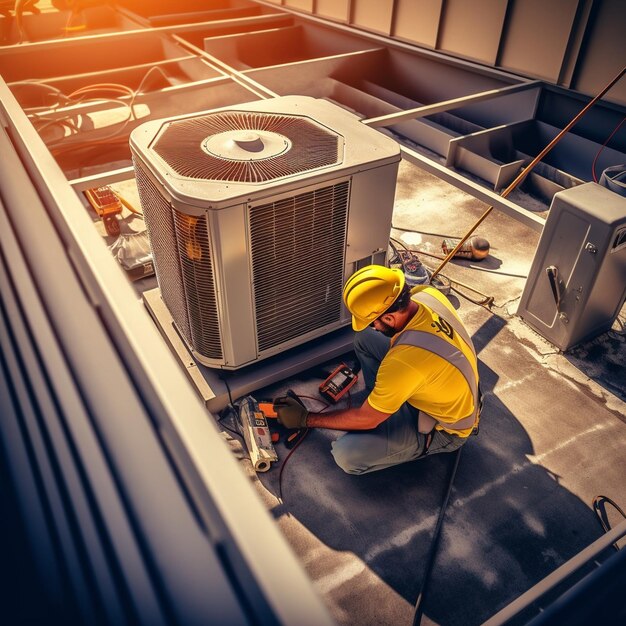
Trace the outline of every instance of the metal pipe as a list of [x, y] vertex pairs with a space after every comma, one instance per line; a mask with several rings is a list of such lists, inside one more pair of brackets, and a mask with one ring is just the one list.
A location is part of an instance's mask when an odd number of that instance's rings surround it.
[[456, 109], [467, 105], [508, 95], [533, 88], [541, 87], [541, 81], [532, 81], [527, 83], [516, 84], [511, 86], [486, 91], [443, 101], [428, 105], [424, 105], [410, 109], [362, 120], [362, 123], [371, 127], [385, 127], [393, 125], [406, 120], [413, 120], [425, 117], [431, 115]]

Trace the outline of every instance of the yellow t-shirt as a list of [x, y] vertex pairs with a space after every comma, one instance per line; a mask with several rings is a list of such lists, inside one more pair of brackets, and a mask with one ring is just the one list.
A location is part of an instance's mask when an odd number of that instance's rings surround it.
[[[457, 368], [441, 357], [427, 350], [409, 345], [400, 345], [394, 348], [392, 338], [392, 346], [380, 364], [374, 388], [368, 398], [369, 404], [376, 410], [391, 414], [395, 412], [406, 402], [430, 415], [440, 422], [453, 423], [470, 415], [475, 408], [471, 390], [465, 378]], [[429, 332], [438, 335], [461, 350], [468, 359], [478, 381], [477, 363], [472, 351], [454, 331], [452, 338], [442, 330], [438, 315], [425, 305], [418, 303], [418, 311], [404, 328]], [[443, 303], [453, 316], [458, 317], [456, 312], [446, 297], [433, 287], [427, 286], [422, 289]], [[462, 437], [470, 436], [472, 429], [456, 430], [437, 425], [437, 429], [443, 430]]]

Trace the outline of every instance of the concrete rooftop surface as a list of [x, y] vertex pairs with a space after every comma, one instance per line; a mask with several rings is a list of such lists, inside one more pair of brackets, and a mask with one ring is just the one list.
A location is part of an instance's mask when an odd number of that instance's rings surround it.
[[[626, 21], [623, 0], [538, 2], [232, 0], [100, 1], [9, 2], [0, 13], [0, 565], [0, 626], [73, 624], [355, 626], [402, 626], [417, 623], [447, 626], [601, 626], [626, 624], [626, 601], [614, 592], [626, 573], [626, 453], [626, 199], [595, 182], [626, 158]], [[360, 476], [343, 473], [330, 453], [339, 431], [311, 428], [295, 447], [287, 447], [287, 432], [274, 422], [278, 460], [265, 472], [255, 472], [231, 407], [244, 395], [268, 401], [292, 389], [313, 412], [324, 408], [318, 385], [339, 363], [357, 364], [340, 286], [357, 267], [384, 260], [390, 211], [392, 246], [414, 253], [432, 273], [443, 257], [442, 241], [462, 238], [494, 207], [474, 233], [490, 242], [489, 255], [480, 262], [453, 258], [438, 275], [476, 346], [484, 403], [479, 430], [457, 454], [441, 454]], [[520, 316], [530, 285], [551, 317], [569, 328], [623, 307], [609, 329], [564, 351]], [[558, 258], [533, 283], [540, 237], [554, 226], [554, 201], [583, 190], [589, 220], [557, 228], [550, 248]], [[337, 407], [361, 405], [367, 397], [362, 378]], [[94, 191], [107, 186], [118, 196], [108, 208], [94, 203]], [[586, 233], [600, 224], [611, 232], [604, 249]], [[512, 179], [530, 174], [507, 194]]]
[[[604, 534], [591, 504], [596, 496], [607, 496], [622, 506], [626, 500], [624, 447], [626, 443], [626, 343], [623, 312], [610, 331], [563, 354], [515, 315], [539, 234], [502, 213], [493, 211], [477, 231], [491, 243], [490, 255], [478, 263], [454, 258], [441, 273], [494, 298], [491, 308], [474, 304], [453, 290], [449, 297], [469, 330], [476, 347], [485, 402], [478, 434], [463, 447], [423, 608], [425, 623], [468, 626], [480, 624]], [[410, 624], [454, 455], [439, 455], [363, 476], [347, 475], [335, 464], [330, 453], [330, 442], [340, 434], [333, 430], [311, 430], [281, 470], [289, 450], [277, 443], [279, 461], [269, 472], [255, 475], [248, 457], [231, 433], [225, 432], [267, 506], [303, 564], [315, 587], [339, 625]], [[463, 236], [488, 206], [404, 160], [400, 165], [391, 236], [413, 249], [441, 255], [441, 239]], [[253, 394], [257, 398], [273, 398], [290, 388], [303, 396], [311, 410], [320, 410], [320, 370], [313, 370]], [[365, 400], [361, 381], [350, 399], [354, 405]], [[423, 264], [434, 269], [440, 261], [422, 255]], [[461, 286], [459, 290], [478, 302], [483, 297]], [[328, 373], [342, 359], [325, 364]], [[533, 198], [518, 198], [531, 207]]]

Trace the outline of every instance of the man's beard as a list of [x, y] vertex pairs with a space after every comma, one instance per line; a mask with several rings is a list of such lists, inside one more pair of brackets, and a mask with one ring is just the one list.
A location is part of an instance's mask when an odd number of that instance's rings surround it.
[[377, 331], [382, 333], [384, 335], [389, 338], [391, 338], [397, 333], [396, 329], [390, 326], [381, 320], [378, 320], [379, 324], [383, 327], [380, 329], [376, 329]]

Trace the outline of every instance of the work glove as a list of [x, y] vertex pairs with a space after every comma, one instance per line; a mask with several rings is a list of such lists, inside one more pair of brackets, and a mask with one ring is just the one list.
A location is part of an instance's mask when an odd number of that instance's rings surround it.
[[276, 398], [274, 401], [274, 409], [277, 414], [278, 421], [284, 426], [289, 429], [298, 429], [307, 427], [307, 419], [309, 411], [296, 397], [290, 396]]

